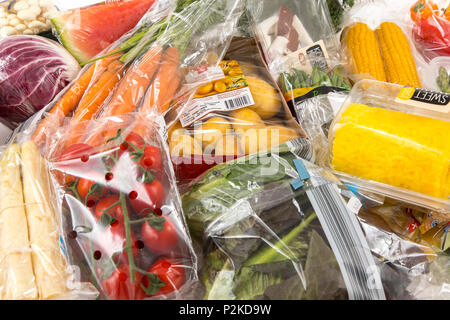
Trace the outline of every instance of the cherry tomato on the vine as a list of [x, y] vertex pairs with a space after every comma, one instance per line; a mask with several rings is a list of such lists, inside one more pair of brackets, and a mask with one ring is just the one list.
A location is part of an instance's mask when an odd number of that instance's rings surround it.
[[143, 224], [141, 230], [141, 234], [142, 240], [147, 248], [154, 253], [159, 254], [167, 254], [174, 249], [177, 245], [179, 241], [178, 232], [175, 226], [169, 217], [158, 217], [155, 215], [153, 219]]
[[165, 282], [165, 286], [161, 287], [159, 291], [152, 296], [166, 295], [180, 289], [184, 284], [186, 280], [185, 277], [185, 271], [183, 267], [177, 266], [171, 261], [167, 259], [160, 259], [154, 264], [149, 268], [148, 272], [157, 275], [161, 281]]
[[143, 155], [141, 159], [140, 164], [145, 170], [154, 170], [158, 172], [162, 170], [162, 161], [161, 150], [158, 148], [154, 146], [149, 145], [145, 147]]
[[128, 254], [127, 247], [131, 248], [131, 252], [134, 259], [138, 255], [139, 251], [138, 245], [134, 233], [130, 229], [131, 239], [131, 243], [127, 243], [125, 228], [123, 224], [117, 221], [112, 224], [104, 228], [93, 240], [94, 251], [99, 251], [100, 257], [105, 257], [109, 258], [114, 257], [114, 261], [128, 262], [129, 259]]
[[139, 272], [135, 272], [135, 279], [133, 283], [131, 282], [130, 275], [130, 270], [128, 265], [123, 264], [118, 266], [118, 268], [114, 270], [110, 277], [102, 281], [102, 285], [104, 289], [106, 294], [110, 299], [115, 300], [141, 300], [145, 298], [146, 294], [144, 290], [142, 289], [141, 284], [145, 285], [145, 280]]
[[86, 144], [73, 144], [64, 150], [60, 156], [58, 160], [58, 171], [63, 172], [66, 176], [65, 182], [67, 183], [75, 181], [77, 176], [79, 176], [79, 173], [85, 171], [86, 164], [90, 161], [91, 156], [96, 152], [94, 148]]

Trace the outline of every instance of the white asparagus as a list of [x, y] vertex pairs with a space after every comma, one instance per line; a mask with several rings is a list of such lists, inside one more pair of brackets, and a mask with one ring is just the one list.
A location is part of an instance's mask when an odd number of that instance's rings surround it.
[[6, 151], [0, 163], [0, 277], [1, 299], [8, 300], [38, 299], [38, 293], [35, 282], [28, 233], [28, 229], [23, 196], [20, 172], [20, 147], [16, 144], [12, 144]]
[[296, 31], [297, 31], [299, 35], [300, 45], [298, 49], [312, 45], [314, 42], [313, 40], [306, 29], [303, 24], [297, 16], [294, 16], [293, 22], [293, 26]]
[[46, 161], [40, 156], [36, 147], [32, 141], [27, 141], [22, 146], [22, 168], [25, 205], [28, 223], [34, 270], [40, 300], [53, 299], [68, 293], [67, 282], [68, 278], [67, 269], [67, 262], [60, 249], [60, 240], [59, 219], [50, 201], [51, 193], [49, 175]]

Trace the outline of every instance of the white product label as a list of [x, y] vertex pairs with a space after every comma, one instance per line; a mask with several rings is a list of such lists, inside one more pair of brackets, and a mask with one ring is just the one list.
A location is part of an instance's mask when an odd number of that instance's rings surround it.
[[[57, 8], [62, 11], [79, 8], [81, 8], [92, 5], [106, 2], [103, 0], [54, 0], [54, 3]], [[108, 2], [112, 2], [114, 1], [110, 1]]]
[[210, 112], [224, 112], [231, 111], [254, 105], [255, 103], [249, 88], [247, 87], [222, 93], [207, 97], [193, 99], [191, 103], [186, 108], [180, 118], [181, 124], [184, 127], [189, 126], [196, 121], [202, 118]]
[[357, 215], [362, 207], [361, 201], [356, 197], [351, 197], [347, 204], [347, 209], [348, 207], [349, 211]]

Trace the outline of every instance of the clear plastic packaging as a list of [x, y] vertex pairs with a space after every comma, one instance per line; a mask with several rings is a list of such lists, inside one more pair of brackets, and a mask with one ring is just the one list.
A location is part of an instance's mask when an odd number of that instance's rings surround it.
[[43, 108], [62, 90], [75, 78], [80, 69], [78, 63], [65, 49], [56, 42], [39, 36], [18, 35], [1, 39], [0, 44], [1, 49], [0, 54], [0, 116], [10, 128], [14, 128]]
[[[57, 4], [60, 10], [52, 16], [53, 33], [71, 54], [83, 65], [107, 48], [122, 36], [134, 28], [145, 16], [148, 11], [152, 12], [158, 1], [152, 0], [127, 0], [109, 1], [101, 1], [79, 2], [71, 3], [67, 1]], [[167, 0], [161, 0], [161, 2], [167, 2]], [[145, 28], [145, 24], [140, 25]]]
[[450, 209], [449, 193], [450, 179], [449, 165], [450, 147], [448, 136], [450, 125], [448, 95], [369, 80], [363, 80], [356, 85], [331, 125], [329, 132], [328, 155], [324, 164], [334, 169], [344, 181], [354, 183], [360, 188], [373, 191], [413, 204], [419, 205], [447, 213]]
[[214, 165], [246, 155], [269, 149], [278, 144], [304, 137], [304, 133], [292, 116], [284, 100], [260, 56], [256, 42], [250, 38], [233, 38], [229, 48], [219, 65], [218, 79], [198, 87], [196, 93], [191, 101], [175, 110], [169, 116], [173, 115], [177, 122], [172, 121], [168, 136], [172, 159], [179, 182], [183, 184], [195, 178]]
[[0, 192], [1, 196], [0, 211], [0, 300], [25, 300], [74, 299], [95, 299], [98, 293], [93, 285], [82, 280], [79, 267], [71, 261], [66, 248], [66, 238], [61, 229], [61, 218], [57, 206], [57, 198], [50, 179], [47, 161], [42, 158], [33, 142], [29, 141], [20, 144], [13, 142], [6, 147], [2, 154], [1, 165]]
[[411, 5], [410, 12], [411, 12], [410, 17], [413, 25], [412, 30], [412, 36], [416, 46], [419, 51], [427, 61], [440, 56], [450, 56], [450, 15], [448, 9], [448, 3], [442, 8], [436, 3], [432, 1], [416, 1]]
[[305, 1], [301, 2], [286, 0], [252, 3], [248, 12], [252, 19], [252, 29], [260, 44], [270, 70], [277, 82], [292, 112], [298, 117], [304, 102], [329, 93], [347, 91], [351, 90], [351, 84], [346, 75], [343, 67], [340, 63], [339, 44], [332, 25], [326, 1]]
[[122, 60], [126, 52], [137, 46], [140, 40], [148, 33], [152, 35], [162, 27], [163, 20], [173, 9], [172, 2], [161, 0], [149, 10], [137, 26], [114, 43], [97, 56], [94, 61], [83, 67], [76, 78], [39, 113], [22, 126], [22, 130], [26, 130], [40, 149], [45, 148], [47, 138], [52, 139], [55, 132], [63, 125], [77, 127], [79, 123], [93, 119], [99, 116], [105, 106], [110, 100], [130, 66], [130, 61], [126, 62]]
[[[368, 2], [357, 4], [347, 12], [343, 24], [343, 30], [341, 34], [341, 41], [343, 52], [343, 62], [352, 81], [356, 82], [362, 79], [370, 79], [422, 88], [432, 88], [424, 80], [424, 70], [427, 64], [414, 45], [411, 31], [412, 27], [409, 17], [409, 9], [411, 5], [409, 0], [392, 2], [381, 0], [376, 0]], [[392, 9], [387, 11], [385, 7], [389, 7]], [[394, 47], [393, 42], [398, 45]]]
[[[206, 172], [183, 196], [183, 207], [192, 236], [203, 243], [205, 261], [199, 276], [205, 288], [204, 299], [224, 299], [239, 300], [243, 299], [288, 300], [311, 299], [384, 299], [384, 293], [381, 286], [369, 286], [381, 282], [368, 246], [356, 217], [340, 194], [339, 186], [345, 189], [332, 174], [315, 166], [293, 153], [288, 145], [281, 145], [270, 152], [253, 155], [219, 165]], [[305, 139], [304, 149], [310, 147]]]
[[372, 252], [376, 259], [387, 298], [398, 300], [450, 300], [450, 292], [448, 288], [450, 281], [450, 255], [448, 238], [450, 222], [448, 215], [438, 213], [419, 207], [391, 199], [387, 199], [384, 205], [368, 209], [364, 208], [357, 214]]
[[51, 24], [50, 19], [57, 11], [52, 0], [15, 0], [13, 1], [3, 1], [0, 5], [0, 38], [15, 35], [36, 35], [51, 30]]
[[[62, 211], [65, 218], [64, 231], [69, 238], [68, 245], [86, 267], [85, 273], [99, 289], [101, 298], [119, 300], [162, 299], [182, 298], [196, 281], [196, 259], [185, 223], [165, 141], [160, 134], [158, 122], [151, 118], [139, 118], [135, 113], [124, 116], [91, 121], [82, 125], [82, 130], [69, 132], [63, 128], [58, 132], [49, 152], [50, 167], [59, 193], [62, 198]], [[97, 144], [87, 144], [94, 132], [93, 127], [97, 132], [113, 130], [117, 134], [109, 140], [97, 140]], [[70, 144], [74, 135], [79, 135], [78, 143]], [[137, 126], [146, 129], [136, 133]]]

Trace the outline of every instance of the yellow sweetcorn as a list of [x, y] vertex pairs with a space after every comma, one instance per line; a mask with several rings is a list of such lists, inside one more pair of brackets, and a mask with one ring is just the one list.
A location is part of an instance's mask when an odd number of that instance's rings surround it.
[[387, 78], [385, 73], [384, 66], [378, 41], [377, 40], [375, 32], [364, 23], [358, 22], [349, 28], [345, 37], [345, 43], [347, 48], [350, 52], [352, 59], [352, 64], [354, 69], [354, 73], [359, 74], [367, 74], [377, 80], [386, 82]]
[[376, 33], [381, 49], [383, 58], [385, 65], [386, 76], [388, 82], [406, 86], [421, 88], [421, 84], [419, 78], [415, 61], [414, 60], [409, 42], [405, 35], [399, 26], [392, 22], [383, 22], [376, 31]]
[[353, 104], [344, 112], [335, 128], [332, 150], [332, 167], [336, 170], [364, 178], [407, 189], [443, 199], [449, 199], [450, 193], [450, 122], [408, 114], [400, 112], [357, 104]]

